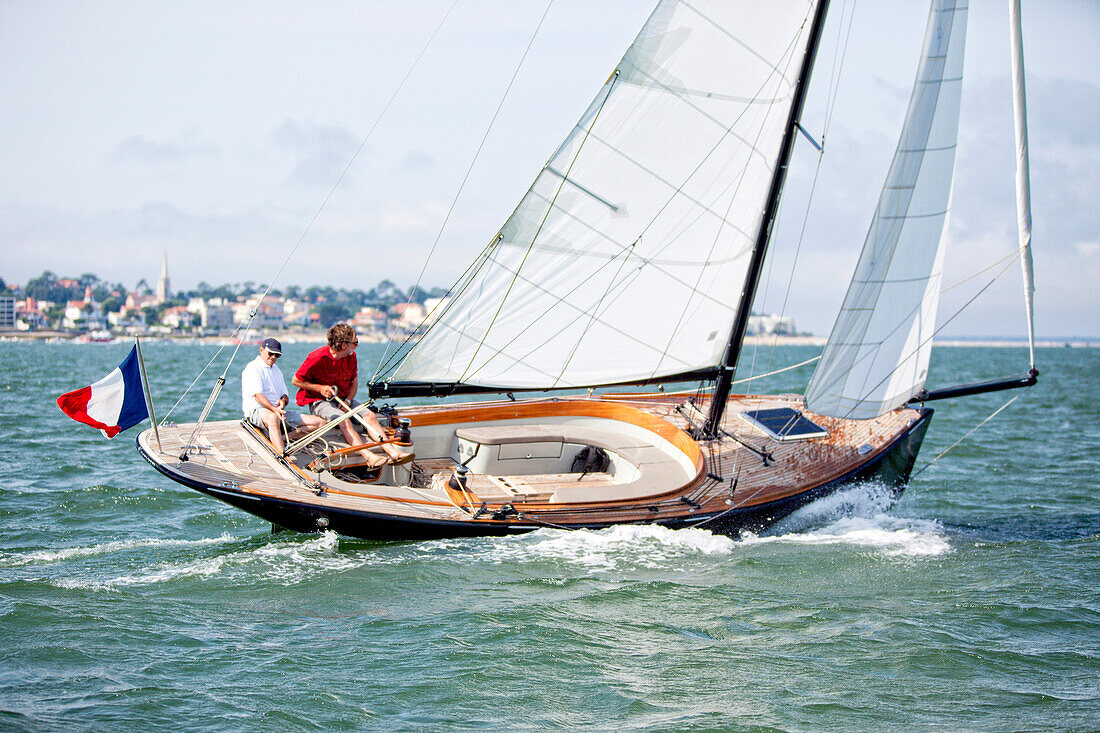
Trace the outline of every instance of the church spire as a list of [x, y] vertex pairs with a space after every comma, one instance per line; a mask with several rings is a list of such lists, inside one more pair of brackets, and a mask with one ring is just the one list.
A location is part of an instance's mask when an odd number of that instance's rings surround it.
[[167, 265], [167, 256], [166, 251], [163, 256], [162, 271], [157, 284], [156, 293], [157, 302], [163, 302], [169, 299], [171, 295]]

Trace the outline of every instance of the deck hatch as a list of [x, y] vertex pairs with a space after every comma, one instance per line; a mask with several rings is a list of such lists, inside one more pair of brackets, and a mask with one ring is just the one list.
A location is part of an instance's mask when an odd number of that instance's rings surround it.
[[790, 441], [824, 437], [829, 434], [825, 429], [805, 417], [802, 413], [787, 407], [780, 408], [746, 411], [740, 413], [748, 421], [761, 429], [775, 440], [782, 441]]

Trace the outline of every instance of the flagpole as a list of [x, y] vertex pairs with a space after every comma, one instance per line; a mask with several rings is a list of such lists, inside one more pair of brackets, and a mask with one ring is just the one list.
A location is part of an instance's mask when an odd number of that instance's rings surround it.
[[156, 442], [157, 442], [158, 452], [163, 453], [159, 433], [157, 421], [154, 410], [148, 383], [145, 366], [141, 349], [139, 337], [135, 333], [135, 342], [141, 371], [142, 381], [147, 407], [149, 412]]

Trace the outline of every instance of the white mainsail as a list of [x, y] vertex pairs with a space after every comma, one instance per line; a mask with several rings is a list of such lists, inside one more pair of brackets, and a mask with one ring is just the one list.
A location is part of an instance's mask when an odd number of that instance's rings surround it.
[[961, 94], [967, 8], [957, 0], [933, 0], [923, 50], [902, 134], [845, 301], [806, 393], [807, 408], [820, 414], [853, 419], [873, 418], [906, 403], [925, 384], [941, 284], [944, 234], [947, 224], [955, 162]]
[[739, 303], [741, 287], [775, 166], [817, 0], [790, 0], [762, 3], [757, 0], [671, 0], [660, 3], [578, 124], [549, 161], [472, 271], [452, 290], [453, 300], [386, 380], [467, 384], [516, 389], [601, 385], [656, 378], [715, 367], [719, 363]]

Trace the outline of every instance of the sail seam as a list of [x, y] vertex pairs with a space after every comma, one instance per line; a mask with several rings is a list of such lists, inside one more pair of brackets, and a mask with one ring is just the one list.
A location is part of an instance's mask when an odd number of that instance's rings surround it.
[[[515, 271], [513, 277], [500, 301], [491, 321], [470, 359], [458, 381], [464, 380], [466, 374], [473, 365], [481, 348], [485, 345], [486, 337], [492, 328], [509, 297], [516, 280], [520, 277], [519, 273], [530, 254], [530, 248], [528, 248]], [[565, 183], [566, 178], [562, 178], [554, 198], [539, 224], [532, 238], [532, 246], [538, 238], [554, 206], [556, 199]], [[594, 125], [611, 95], [618, 77], [617, 72], [609, 82], [607, 91], [599, 108], [593, 116], [590, 127]], [[580, 143], [566, 172], [566, 177], [570, 174], [572, 168], [584, 147], [590, 135], [586, 134]]]
[[[772, 65], [772, 72], [759, 87], [758, 92], [762, 92], [768, 83], [781, 83], [786, 81], [786, 74], [793, 62], [799, 39], [805, 29], [805, 22], [794, 34], [780, 58], [787, 60], [781, 71], [779, 65]], [[652, 374], [656, 374], [669, 354], [675, 335], [699, 291], [699, 286], [706, 268], [699, 270], [691, 296], [686, 299], [675, 327], [671, 331], [662, 352], [661, 358], [654, 367]], [[763, 124], [756, 129], [756, 140], [751, 143], [737, 135], [733, 136], [749, 145], [752, 152], [764, 159], [765, 168], [774, 175], [776, 161], [769, 160], [757, 146], [763, 134]], [[735, 177], [736, 185], [728, 197], [726, 213], [718, 217], [721, 222], [725, 222], [729, 212], [738, 196], [745, 172], [751, 160], [747, 157], [741, 169], [741, 175]], [[685, 180], [684, 186], [700, 170], [703, 164], [726, 138], [746, 111], [744, 111], [727, 127], [725, 135], [717, 141], [708, 154]], [[713, 253], [722, 234], [722, 227], [720, 223], [711, 244], [708, 255]], [[733, 228], [751, 238], [749, 234], [738, 227]], [[647, 227], [652, 226], [655, 216]], [[727, 194], [728, 188], [721, 194]]]
[[[858, 344], [869, 346], [866, 352], [844, 362], [843, 368], [833, 355], [823, 360], [811, 381], [807, 396], [829, 395], [839, 408], [842, 395], [836, 393], [838, 385], [847, 381], [852, 374], [852, 367], [869, 359], [871, 366], [879, 359], [880, 349], [885, 340], [869, 341], [867, 336], [872, 324], [872, 318], [863, 318], [848, 326], [844, 326], [845, 314], [858, 312], [850, 301], [857, 297], [869, 307], [858, 311], [875, 310], [883, 292], [881, 285], [890, 279], [858, 278], [878, 287], [871, 292], [860, 293], [854, 276], [825, 353], [833, 352], [837, 347]], [[909, 139], [928, 142], [936, 116], [937, 102], [943, 90], [943, 80], [942, 56], [924, 53], [919, 65], [904, 129]], [[913, 194], [887, 197], [888, 186], [884, 186], [876, 214], [867, 237], [869, 242], [883, 223], [903, 221], [909, 218], [931, 218], [927, 215], [905, 216], [913, 202]], [[871, 253], [865, 248], [856, 270], [889, 272], [897, 255], [897, 247], [902, 231], [900, 226], [891, 226], [885, 235], [890, 247], [881, 247]], [[929, 23], [929, 33], [940, 32], [935, 40], [926, 37], [926, 47], [932, 42], [949, 44], [947, 54], [953, 37], [951, 32], [956, 21], [954, 12], [933, 8]], [[923, 153], [925, 147], [906, 146], [907, 138], [898, 143], [887, 181], [904, 172], [910, 150]], [[909, 361], [923, 345], [915, 352], [909, 353], [875, 385], [865, 392], [862, 402], [903, 367], [913, 368]], [[921, 311], [922, 298], [887, 334], [895, 334], [916, 313]], [[917, 180], [927, 157], [921, 154], [911, 175], [911, 180]], [[925, 119], [914, 117], [927, 103], [933, 112]], [[896, 215], [885, 215], [881, 208], [892, 203], [895, 207]], [[843, 342], [839, 340], [839, 333], [848, 333]], [[856, 408], [849, 408], [844, 416], [849, 417]], [[864, 377], [870, 375], [870, 366], [866, 366]], [[867, 390], [866, 383], [860, 389]]]
[[[577, 316], [558, 333], [588, 314], [587, 310], [556, 295], [541, 285], [505, 265], [500, 265], [504, 270], [512, 273], [516, 279], [555, 298], [557, 304], [563, 305], [577, 312]], [[517, 357], [508, 355], [502, 349], [486, 346], [494, 354], [483, 362], [472, 372], [464, 373], [459, 381], [464, 381], [467, 376], [473, 376], [485, 369], [498, 356], [504, 356], [516, 363], [533, 368], [523, 359], [553, 340], [557, 333], [550, 335], [542, 342], [529, 351], [525, 356]], [[615, 325], [599, 320], [600, 324], [629, 340], [656, 353], [662, 353], [650, 343], [623, 330]], [[465, 336], [461, 330], [450, 324], [441, 324], [442, 327], [453, 332], [458, 336], [474, 340]], [[526, 333], [537, 325], [539, 319], [533, 319], [522, 330], [517, 333], [517, 337]], [[605, 290], [605, 294], [615, 288], [620, 287], [624, 284], [625, 280]], [[676, 361], [686, 366], [692, 366], [687, 362], [676, 358]], [[551, 378], [554, 374], [537, 369]]]

